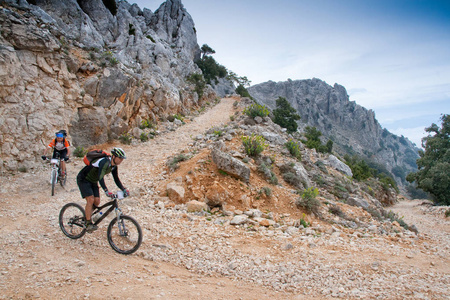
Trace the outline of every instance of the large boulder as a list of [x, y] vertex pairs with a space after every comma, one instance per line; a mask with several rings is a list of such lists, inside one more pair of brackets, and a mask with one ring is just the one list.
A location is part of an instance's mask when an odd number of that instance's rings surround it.
[[215, 181], [213, 185], [209, 186], [205, 194], [205, 203], [207, 203], [209, 207], [223, 207], [224, 203], [225, 203], [229, 196], [227, 189], [222, 186], [219, 182]]
[[241, 161], [233, 157], [232, 156], [217, 149], [212, 149], [211, 153], [213, 162], [216, 164], [219, 169], [224, 171], [230, 175], [238, 178], [242, 180], [248, 184], [250, 177], [250, 168]]
[[341, 172], [350, 177], [354, 176], [353, 175], [350, 167], [341, 161], [335, 156], [333, 155], [329, 155], [328, 159], [324, 161], [324, 164], [329, 166]]

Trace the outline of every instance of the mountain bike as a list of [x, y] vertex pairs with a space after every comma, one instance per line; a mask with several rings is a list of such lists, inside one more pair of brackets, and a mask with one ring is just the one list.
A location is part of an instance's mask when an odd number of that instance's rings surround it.
[[60, 155], [57, 151], [55, 157], [56, 158], [47, 157], [47, 160], [50, 160], [51, 166], [51, 186], [52, 184], [51, 195], [53, 196], [55, 192], [55, 187], [58, 182], [59, 182], [62, 187], [64, 187], [66, 183], [67, 177], [67, 169], [65, 174], [63, 175], [61, 167], [61, 162]]
[[[133, 218], [123, 214], [119, 206], [119, 199], [123, 198], [119, 192], [114, 194], [111, 201], [99, 207], [95, 207], [91, 217], [93, 224], [97, 225], [103, 221], [112, 211], [115, 211], [115, 216], [111, 221], [107, 229], [107, 239], [112, 249], [121, 254], [131, 254], [138, 250], [142, 242], [143, 236], [141, 228], [137, 221]], [[85, 218], [85, 211], [83, 207], [76, 203], [68, 203], [62, 207], [59, 216], [59, 224], [61, 229], [66, 236], [72, 239], [78, 239], [85, 235], [86, 231]], [[103, 211], [108, 207], [107, 211]]]

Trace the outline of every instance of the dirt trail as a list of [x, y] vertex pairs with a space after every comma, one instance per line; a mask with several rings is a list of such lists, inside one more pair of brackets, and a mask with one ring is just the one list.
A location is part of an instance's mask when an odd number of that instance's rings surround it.
[[450, 218], [444, 218], [446, 207], [436, 207], [432, 206], [430, 201], [419, 199], [415, 200], [407, 201], [401, 201], [389, 209], [393, 211], [403, 218], [407, 224], [414, 224], [418, 229], [421, 234], [427, 236], [435, 242], [443, 246], [443, 249], [448, 250], [446, 254], [450, 254], [449, 239], [450, 241]]
[[[110, 248], [106, 239], [106, 225], [102, 223], [99, 230], [78, 240], [70, 240], [61, 233], [57, 218], [60, 208], [66, 203], [75, 201], [83, 205], [75, 181], [76, 173], [82, 168], [82, 161], [74, 159], [68, 166], [70, 176], [64, 191], [61, 187], [57, 187], [55, 197], [50, 197], [50, 186], [47, 181], [48, 169], [44, 168], [34, 173], [27, 173], [1, 177], [0, 200], [0, 299], [189, 299], [282, 299], [284, 294], [252, 284], [233, 281], [227, 278], [216, 278], [193, 273], [184, 268], [165, 263], [145, 260], [137, 255], [125, 256], [116, 253]], [[176, 154], [186, 148], [195, 135], [204, 133], [207, 129], [227, 122], [233, 113], [234, 98], [224, 98], [220, 103], [181, 127], [138, 146], [117, 145], [124, 148], [127, 153], [128, 158], [120, 169], [122, 181], [133, 191], [142, 181], [154, 180], [161, 174], [168, 156]], [[151, 236], [144, 235], [144, 241], [140, 250], [152, 247]], [[109, 186], [114, 187], [114, 183], [110, 179]]]
[[[149, 195], [166, 179], [165, 166], [168, 157], [187, 149], [195, 136], [202, 134], [208, 129], [228, 122], [234, 113], [234, 98], [227, 98], [177, 129], [158, 136], [153, 140], [135, 145], [117, 145], [124, 148], [128, 157], [120, 168], [121, 179], [133, 194], [124, 207], [124, 211], [138, 220], [144, 232], [144, 243], [135, 255], [125, 256], [115, 253], [106, 240], [106, 223], [100, 224], [100, 229], [77, 240], [71, 240], [62, 234], [58, 225], [58, 212], [65, 203], [76, 202], [84, 205], [75, 182], [75, 176], [83, 164], [80, 159], [74, 159], [68, 166], [70, 176], [65, 190], [58, 186], [55, 197], [51, 197], [48, 181], [48, 165], [34, 172], [0, 177], [0, 299], [223, 299], [320, 299], [341, 298], [386, 298], [385, 290], [390, 286], [389, 278], [409, 278], [411, 282], [394, 281], [401, 293], [389, 295], [389, 299], [444, 299], [443, 295], [450, 295], [446, 284], [450, 279], [449, 247], [450, 221], [420, 205], [420, 200], [400, 202], [392, 208], [410, 224], [416, 224], [423, 238], [358, 238], [344, 233], [322, 239], [301, 236], [291, 241], [292, 252], [282, 251], [287, 239], [261, 235], [257, 237], [246, 231], [232, 227], [214, 227], [200, 218], [156, 210], [149, 203], [153, 196]], [[360, 274], [350, 282], [355, 288], [343, 295], [341, 288], [321, 294], [309, 292], [309, 287], [297, 292], [292, 289], [284, 292], [259, 284], [256, 277], [253, 281], [231, 276], [209, 275], [174, 261], [175, 254], [181, 253], [189, 260], [194, 261], [202, 255], [211, 255], [211, 261], [221, 262], [222, 257], [213, 257], [215, 247], [223, 253], [242, 253], [255, 261], [266, 261], [266, 266], [285, 259], [287, 267], [302, 261], [299, 285], [310, 282], [319, 284], [334, 280], [338, 283], [340, 275]], [[404, 292], [403, 287], [419, 282], [427, 293]], [[374, 286], [364, 295], [364, 287], [368, 282]], [[110, 177], [106, 182], [112, 191], [114, 184]], [[245, 262], [234, 269], [251, 268]], [[433, 282], [435, 278], [446, 278], [445, 282]], [[438, 286], [438, 292], [433, 291], [434, 285]]]

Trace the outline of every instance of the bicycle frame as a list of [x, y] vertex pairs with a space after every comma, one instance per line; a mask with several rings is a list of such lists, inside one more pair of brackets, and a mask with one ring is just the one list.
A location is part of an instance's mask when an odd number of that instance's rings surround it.
[[52, 157], [51, 162], [52, 166], [52, 170], [58, 170], [60, 167], [60, 159], [55, 159], [57, 158], [53, 159]]
[[[93, 223], [96, 225], [103, 221], [112, 211], [115, 211], [116, 217], [111, 220], [107, 229], [107, 238], [110, 245], [115, 251], [121, 254], [132, 254], [139, 248], [142, 242], [143, 235], [142, 230], [138, 222], [130, 216], [123, 214], [119, 206], [119, 200], [122, 198], [113, 198], [112, 200], [99, 207], [95, 207], [92, 216], [99, 216], [99, 218]], [[61, 229], [66, 236], [72, 239], [77, 239], [82, 237], [87, 232], [93, 232], [91, 231], [87, 231], [85, 220], [85, 209], [79, 204], [74, 202], [65, 204], [62, 208], [59, 215], [59, 224]], [[106, 210], [101, 216], [97, 215], [103, 210]]]
[[[58, 152], [55, 158], [51, 158], [49, 159], [51, 164], [52, 171], [55, 170], [56, 170], [58, 175], [59, 177], [61, 166], [61, 160], [62, 160], [59, 155], [59, 153]], [[58, 178], [57, 179], [58, 181]]]
[[[118, 224], [120, 224], [119, 220], [121, 215], [122, 215], [122, 212], [118, 205], [118, 199], [113, 199], [113, 200], [106, 203], [105, 204], [94, 209], [91, 218], [98, 213], [104, 208], [110, 206], [111, 206], [108, 210], [104, 212], [100, 218], [93, 223], [93, 224], [97, 225], [104, 219], [114, 210], [115, 210], [118, 223]], [[122, 228], [119, 226], [119, 231], [122, 232]]]

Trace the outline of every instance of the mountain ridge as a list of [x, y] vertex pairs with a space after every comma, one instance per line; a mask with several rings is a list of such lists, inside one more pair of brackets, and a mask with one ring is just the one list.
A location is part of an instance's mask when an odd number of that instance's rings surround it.
[[357, 155], [373, 161], [383, 166], [394, 175], [398, 184], [402, 186], [406, 184], [405, 178], [406, 174], [416, 170], [415, 160], [419, 157], [417, 148], [408, 140], [404, 137], [398, 137], [382, 127], [376, 119], [374, 111], [365, 108], [350, 100], [345, 87], [336, 83], [332, 86], [317, 78], [301, 80], [289, 80], [282, 82], [269, 81], [248, 87], [249, 94], [259, 103], [266, 105], [272, 110], [276, 108], [276, 99], [281, 96], [286, 99], [301, 117], [299, 124], [301, 129], [309, 125], [318, 128], [323, 134], [325, 138], [331, 139], [334, 143], [334, 150], [341, 155]]
[[[1, 0], [0, 23], [3, 27], [0, 36], [1, 75], [0, 113], [1, 153], [0, 163], [7, 171], [15, 171], [21, 168], [33, 168], [46, 144], [57, 130], [66, 129], [74, 146], [85, 146], [104, 143], [130, 133], [144, 122], [159, 122], [177, 114], [185, 114], [231, 92], [232, 84], [225, 78], [205, 87], [202, 98], [198, 95], [195, 85], [188, 80], [189, 75], [202, 73], [195, 63], [201, 52], [197, 42], [195, 24], [180, 0], [167, 0], [155, 12], [124, 1], [118, 2], [116, 11], [110, 11], [101, 1], [47, 0], [36, 0], [34, 6], [26, 1]], [[394, 174], [397, 182], [402, 186], [406, 173], [414, 170], [417, 152], [406, 138], [398, 138], [382, 128], [376, 120], [374, 113], [350, 101], [345, 88], [337, 84], [331, 87], [318, 78], [290, 81], [283, 83], [270, 82], [252, 86], [249, 90], [257, 100], [264, 102], [273, 109], [276, 98], [280, 96], [287, 98], [302, 117], [299, 124], [303, 127], [307, 124], [317, 127], [325, 136], [334, 140], [335, 150], [341, 154], [354, 152], [376, 160]]]

